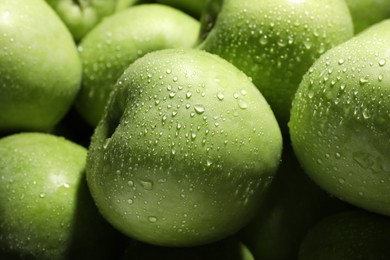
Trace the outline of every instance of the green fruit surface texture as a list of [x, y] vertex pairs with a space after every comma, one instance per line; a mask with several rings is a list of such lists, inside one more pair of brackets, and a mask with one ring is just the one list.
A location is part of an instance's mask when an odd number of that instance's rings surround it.
[[291, 114], [290, 131], [293, 146], [299, 160], [312, 179], [330, 193], [352, 204], [381, 214], [390, 215], [390, 85], [390, 20], [386, 20], [370, 28], [352, 39], [325, 53], [309, 70], [302, 82], [295, 97]]
[[353, 20], [354, 28], [354, 33], [357, 34], [371, 26], [386, 19], [390, 18], [390, 1], [386, 0], [346, 0], [349, 9]]
[[211, 1], [203, 15], [202, 24], [202, 39], [199, 48], [218, 55], [232, 63], [250, 77], [271, 106], [283, 132], [287, 131], [287, 123], [289, 119], [292, 99], [304, 74], [316, 59], [327, 50], [351, 38], [353, 34], [353, 25], [349, 11], [344, 1], [334, 0], [309, 0], [305, 1], [277, 0], [265, 0], [261, 1], [255, 0], [221, 0], [217, 1]]
[[21, 0], [3, 0], [0, 4], [0, 109], [0, 132], [23, 130], [48, 130], [61, 120], [71, 106], [80, 87], [81, 77], [81, 65], [76, 46], [70, 33], [54, 11], [44, 1], [38, 0], [25, 1]]
[[199, 22], [190, 16], [180, 11], [168, 6], [157, 4], [146, 4], [131, 7], [108, 18], [103, 21], [84, 37], [79, 47], [81, 57], [83, 65], [83, 78], [82, 87], [76, 101], [76, 107], [86, 121], [95, 127], [102, 116], [109, 94], [118, 78], [128, 66], [138, 58], [149, 52], [162, 49], [173, 48], [189, 48], [193, 46], [197, 39], [199, 31]]
[[150, 53], [134, 62], [119, 79], [102, 119], [96, 129], [91, 142], [87, 163], [87, 179], [93, 196], [101, 212], [111, 224], [129, 236], [148, 243], [167, 246], [191, 246], [209, 243], [231, 235], [246, 224], [258, 208], [279, 164], [282, 145], [281, 133], [276, 120], [268, 104], [246, 75], [218, 56], [203, 51], [190, 49], [169, 49]]
[[78, 42], [93, 28], [105, 18], [115, 13], [117, 9], [117, 3], [119, 0], [51, 0], [44, 0], [49, 4], [62, 20], [67, 27], [71, 33], [75, 41]]
[[200, 18], [201, 15], [206, 5], [207, 1], [208, 0], [185, 0], [187, 1], [179, 0], [157, 0], [158, 3], [169, 5], [178, 9], [182, 10], [187, 13], [195, 17], [196, 18]]
[[300, 247], [299, 260], [354, 260], [358, 259], [373, 260], [386, 260], [390, 258], [390, 250], [388, 243], [390, 240], [390, 219], [386, 217], [362, 211], [346, 211], [328, 217], [322, 220], [310, 229], [306, 235]]
[[0, 141], [0, 258], [9, 260], [16, 259], [109, 259], [117, 254], [120, 236], [99, 214], [90, 195], [85, 178], [85, 169], [87, 149], [64, 138], [42, 133], [21, 133], [3, 137]]

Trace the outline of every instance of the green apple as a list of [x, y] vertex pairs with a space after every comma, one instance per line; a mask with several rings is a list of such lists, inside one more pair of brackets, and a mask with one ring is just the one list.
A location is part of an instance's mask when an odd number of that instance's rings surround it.
[[118, 229], [129, 236], [148, 243], [167, 246], [190, 246], [206, 244], [226, 237], [238, 231], [251, 219], [259, 206], [278, 166], [282, 147], [281, 133], [274, 115], [265, 99], [246, 75], [222, 58], [204, 51], [191, 49], [168, 49], [149, 53], [134, 62], [119, 79], [111, 96], [102, 119], [99, 123], [92, 137], [87, 163], [87, 180], [96, 204], [105, 218]]
[[117, 2], [121, 1], [123, 0], [45, 0], [53, 9], [63, 21], [71, 33], [75, 41], [78, 42], [94, 27], [101, 21], [106, 17], [111, 15], [116, 12], [117, 8]]
[[390, 18], [390, 1], [386, 0], [345, 0], [348, 6], [353, 20], [355, 34], [356, 34], [371, 26], [388, 18]]
[[299, 260], [354, 260], [358, 259], [371, 260], [381, 260], [390, 259], [390, 250], [389, 246], [390, 236], [390, 218], [362, 211], [347, 211], [330, 216], [322, 220], [310, 229], [306, 235], [300, 247]]
[[52, 9], [43, 0], [3, 0], [0, 4], [0, 109], [0, 132], [27, 130], [41, 131], [50, 129], [61, 120], [71, 106], [80, 87], [81, 77], [81, 64], [76, 46], [68, 30]]
[[283, 132], [288, 132], [287, 124], [293, 96], [304, 74], [316, 59], [328, 49], [343, 42], [352, 37], [353, 33], [353, 25], [349, 11], [344, 1], [336, 0], [239, 0], [220, 0], [209, 2], [202, 19], [201, 42], [198, 47], [203, 50], [214, 53], [229, 61], [253, 79], [253, 83], [257, 86], [272, 108]]
[[85, 169], [87, 149], [64, 138], [43, 133], [25, 133], [14, 134], [0, 139], [0, 258], [9, 260], [14, 259], [110, 259], [117, 256], [121, 246], [122, 235], [111, 227], [100, 215], [90, 195], [85, 177]]
[[300, 244], [306, 233], [312, 225], [324, 217], [342, 210], [351, 209], [350, 205], [330, 196], [309, 179], [307, 175], [302, 169], [293, 152], [291, 145], [286, 141], [283, 149], [282, 160], [272, 184], [258, 213], [252, 221], [239, 232], [239, 237], [250, 249], [256, 259], [279, 260], [286, 260], [297, 259]]
[[318, 59], [305, 76], [294, 99], [289, 126], [293, 146], [299, 160], [310, 177], [324, 189], [330, 193], [354, 205], [379, 213], [390, 215], [390, 129], [389, 125], [390, 119], [390, 20], [386, 20], [371, 27], [343, 44], [330, 50]]
[[197, 18], [200, 18], [204, 8], [205, 8], [206, 4], [208, 0], [157, 0], [158, 3], [169, 5], [184, 11], [185, 12]]
[[240, 241], [233, 237], [207, 245], [195, 247], [176, 248], [155, 246], [143, 243], [137, 241], [130, 244], [121, 259], [122, 260], [129, 260], [133, 259], [140, 260], [192, 260], [214, 260], [218, 259], [229, 260], [253, 260], [255, 259], [247, 247]]
[[102, 116], [109, 94], [118, 78], [131, 62], [149, 52], [162, 49], [182, 47], [183, 48], [189, 48], [194, 45], [197, 39], [199, 31], [199, 22], [185, 13], [170, 7], [158, 4], [145, 4], [131, 7], [104, 20], [89, 33], [85, 37], [82, 41], [79, 47], [81, 57], [83, 65], [83, 78], [82, 87], [76, 101], [76, 108], [90, 125], [95, 127]]

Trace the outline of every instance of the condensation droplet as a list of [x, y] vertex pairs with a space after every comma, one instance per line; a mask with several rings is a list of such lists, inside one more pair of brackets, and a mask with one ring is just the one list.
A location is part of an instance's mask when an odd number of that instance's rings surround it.
[[149, 222], [153, 223], [157, 222], [158, 218], [157, 220], [157, 217], [153, 216], [149, 216], [148, 219]]
[[381, 59], [380, 61], [379, 59], [379, 66], [384, 66], [386, 64], [386, 60], [385, 59]]
[[195, 113], [196, 112], [198, 114], [203, 114], [205, 111], [205, 109], [203, 105], [198, 105], [200, 104], [194, 106]]
[[222, 101], [224, 98], [224, 94], [220, 93], [218, 93], [217, 96], [218, 100]]

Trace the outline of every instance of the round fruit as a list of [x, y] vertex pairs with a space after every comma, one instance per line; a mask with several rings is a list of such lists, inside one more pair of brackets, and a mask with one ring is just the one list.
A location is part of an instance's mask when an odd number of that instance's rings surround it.
[[266, 101], [247, 76], [232, 65], [219, 57], [203, 51], [171, 49], [153, 52], [135, 61], [125, 72], [116, 85], [103, 117], [93, 135], [87, 162], [87, 180], [96, 203], [107, 220], [124, 233], [139, 240], [154, 244], [172, 246], [184, 246], [205, 244], [224, 238], [242, 228], [257, 210], [279, 163], [282, 144], [281, 133], [276, 120]]
[[138, 58], [149, 52], [162, 49], [181, 47], [184, 48], [190, 48], [195, 44], [199, 30], [199, 22], [185, 13], [167, 6], [156, 4], [146, 4], [128, 8], [128, 9], [111, 16], [107, 18], [98, 25], [84, 37], [79, 47], [81, 57], [83, 65], [83, 78], [82, 87], [76, 101], [76, 107], [84, 119], [95, 128], [102, 115], [110, 93], [117, 80], [127, 67]]
[[353, 26], [349, 11], [344, 1], [336, 0], [261, 0], [219, 0], [217, 1], [209, 1], [209, 6], [202, 19], [202, 34], [204, 39], [200, 44], [199, 48], [218, 55], [232, 63], [253, 79], [253, 83], [262, 93], [273, 110], [283, 132], [287, 132], [287, 124], [290, 114], [291, 102], [304, 74], [316, 59], [327, 50], [351, 38], [353, 34]]
[[15, 259], [110, 259], [117, 256], [117, 252], [120, 248], [121, 235], [110, 226], [99, 214], [90, 195], [85, 178], [85, 167], [87, 152], [85, 148], [60, 137], [41, 133], [22, 133], [0, 138], [0, 258], [10, 260]]
[[291, 114], [290, 129], [292, 143], [298, 158], [310, 177], [328, 192], [344, 200], [362, 208], [384, 214], [390, 215], [390, 85], [390, 19], [374, 26], [347, 42], [332, 49], [322, 56], [312, 67], [305, 76], [295, 97]]
[[71, 106], [79, 89], [81, 80], [81, 65], [76, 46], [70, 33], [55, 12], [43, 0], [2, 0], [0, 4], [0, 100], [0, 132], [7, 132], [23, 130], [37, 131], [50, 129], [61, 120]]

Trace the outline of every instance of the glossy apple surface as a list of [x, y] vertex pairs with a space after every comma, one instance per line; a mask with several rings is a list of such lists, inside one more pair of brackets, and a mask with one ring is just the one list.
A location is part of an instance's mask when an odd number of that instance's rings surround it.
[[343, 44], [325, 53], [312, 67], [305, 76], [294, 100], [290, 124], [290, 133], [295, 152], [306, 171], [313, 180], [330, 193], [350, 203], [374, 212], [390, 215], [390, 130], [389, 126], [390, 118], [390, 47], [390, 19], [367, 30]]
[[61, 120], [71, 106], [79, 89], [81, 80], [81, 64], [75, 44], [68, 30], [52, 9], [44, 1], [38, 0], [25, 1], [21, 0], [5, 0], [0, 3], [0, 109], [0, 132], [7, 132], [25, 130], [49, 130]]
[[390, 238], [390, 219], [387, 217], [366, 212], [367, 211], [347, 211], [341, 213], [335, 214], [324, 219], [312, 227], [306, 235], [300, 247], [299, 260], [353, 260], [360, 259], [371, 260], [390, 259], [390, 249], [388, 245]]
[[169, 246], [185, 246], [206, 244], [227, 237], [243, 227], [258, 208], [278, 166], [282, 145], [281, 133], [276, 120], [266, 101], [246, 75], [220, 57], [203, 51], [188, 49], [172, 49], [152, 52], [137, 60], [128, 68], [119, 80], [111, 97], [103, 117], [99, 123], [92, 138], [87, 163], [87, 179], [93, 196], [100, 210], [109, 222], [129, 236], [148, 243]]
[[109, 95], [118, 78], [128, 66], [138, 58], [149, 52], [161, 49], [174, 48], [180, 47], [189, 48], [195, 44], [199, 31], [199, 22], [188, 15], [176, 9], [167, 6], [156, 4], [147, 4], [131, 7], [106, 19], [92, 30], [82, 41], [79, 47], [81, 57], [83, 65], [83, 80], [81, 89], [76, 102], [76, 107], [85, 120], [94, 127], [96, 126], [101, 117]]
[[122, 236], [109, 225], [99, 214], [90, 195], [85, 179], [85, 168], [87, 149], [63, 138], [52, 135], [40, 133], [22, 133], [3, 137], [0, 142], [0, 258], [9, 260], [16, 259], [111, 259], [117, 256], [120, 249]]
[[328, 49], [352, 37], [353, 33], [353, 26], [349, 11], [344, 1], [334, 0], [261, 0], [220, 0], [210, 1], [202, 18], [202, 39], [199, 48], [216, 54], [229, 61], [253, 79], [254, 83], [262, 93], [273, 110], [283, 132], [287, 132], [287, 123], [289, 118], [292, 99], [304, 74], [316, 59]]

